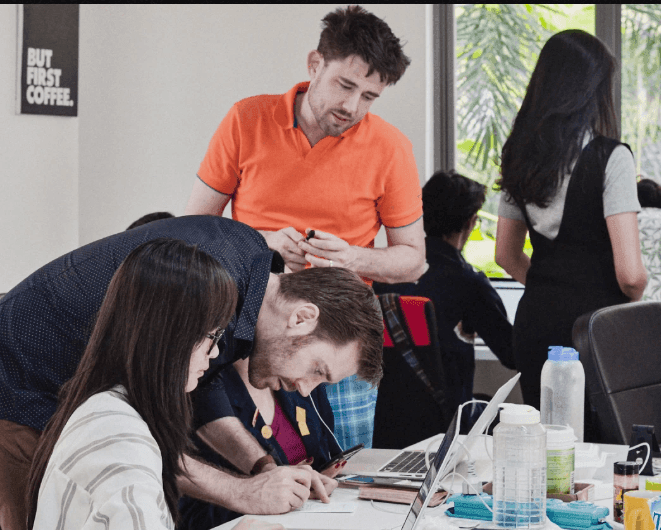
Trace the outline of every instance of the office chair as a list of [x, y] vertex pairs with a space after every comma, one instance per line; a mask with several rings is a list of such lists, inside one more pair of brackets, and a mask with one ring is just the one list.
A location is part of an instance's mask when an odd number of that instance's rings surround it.
[[444, 389], [445, 379], [441, 359], [435, 312], [432, 302], [426, 298], [388, 293], [378, 296], [384, 315], [384, 376], [379, 386], [375, 412], [373, 447], [400, 449], [446, 430], [450, 422], [449, 412], [454, 413], [454, 408], [443, 406], [445, 401]]
[[624, 304], [603, 308], [583, 315], [576, 320], [572, 334], [574, 346], [579, 352], [586, 376], [586, 393], [590, 407], [590, 419], [600, 443], [629, 444], [633, 424], [654, 425], [657, 438], [661, 431], [661, 302], [651, 301]]

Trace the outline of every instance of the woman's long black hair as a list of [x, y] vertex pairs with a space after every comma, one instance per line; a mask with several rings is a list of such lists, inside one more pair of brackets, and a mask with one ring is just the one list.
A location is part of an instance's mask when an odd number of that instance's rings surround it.
[[163, 462], [163, 483], [166, 503], [174, 519], [178, 518], [177, 505], [179, 494], [175, 477], [185, 472], [181, 467], [181, 456], [190, 448], [191, 404], [186, 390], [191, 355], [195, 347], [217, 328], [226, 326], [235, 310], [237, 293], [234, 281], [216, 260], [196, 247], [174, 239], [156, 239], [140, 245], [127, 256], [111, 280], [88, 344], [75, 374], [60, 390], [58, 408], [39, 441], [30, 473], [27, 496], [29, 528], [33, 527], [40, 485], [55, 444], [72, 413], [90, 397], [120, 384], [126, 388], [128, 400], [147, 424], [161, 451]]
[[497, 184], [520, 205], [531, 204], [546, 207], [562, 180], [580, 153], [585, 132], [591, 132], [613, 138], [618, 136], [612, 93], [613, 80], [616, 63], [612, 54], [599, 39], [581, 30], [565, 30], [551, 37], [543, 47], [509, 137], [503, 147], [501, 165], [502, 175]]

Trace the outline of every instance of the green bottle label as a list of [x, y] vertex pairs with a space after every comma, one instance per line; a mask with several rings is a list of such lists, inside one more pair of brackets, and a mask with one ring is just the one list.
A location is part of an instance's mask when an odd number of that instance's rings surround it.
[[560, 450], [547, 450], [547, 492], [561, 494], [574, 494], [574, 476], [575, 454], [574, 447]]

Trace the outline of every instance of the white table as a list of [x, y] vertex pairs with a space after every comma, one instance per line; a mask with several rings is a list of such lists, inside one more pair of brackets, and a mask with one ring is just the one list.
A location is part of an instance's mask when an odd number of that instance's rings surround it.
[[[408, 506], [404, 505], [358, 500], [358, 489], [337, 488], [332, 497], [332, 502], [342, 503], [351, 502], [357, 503], [355, 513], [308, 513], [295, 511], [284, 515], [254, 516], [249, 517], [281, 524], [288, 529], [313, 529], [324, 530], [328, 529], [355, 530], [398, 530], [403, 523], [409, 510]], [[604, 477], [604, 483], [611, 485], [600, 488], [602, 495], [591, 502], [612, 509], [612, 461], [626, 460], [628, 447], [617, 445], [599, 445], [600, 451], [614, 454], [613, 458], [608, 459], [604, 469], [597, 472], [595, 477]], [[435, 508], [425, 510], [425, 516], [436, 517], [445, 510], [445, 504]], [[212, 529], [214, 530], [229, 530], [238, 523], [238, 519]], [[480, 458], [485, 455], [483, 440], [473, 445]], [[427, 440], [413, 446], [414, 449], [425, 449], [429, 444]], [[612, 512], [608, 519], [616, 530], [621, 530], [623, 526], [612, 522]], [[455, 484], [455, 491], [461, 492], [461, 484], [459, 480]], [[641, 477], [641, 489], [643, 489], [647, 477]], [[441, 443], [439, 438], [437, 445]]]

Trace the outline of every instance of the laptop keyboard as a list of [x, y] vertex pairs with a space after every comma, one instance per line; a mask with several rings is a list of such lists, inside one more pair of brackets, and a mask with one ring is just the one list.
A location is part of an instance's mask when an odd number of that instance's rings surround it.
[[[401, 473], [412, 473], [425, 474], [427, 470], [425, 463], [425, 453], [420, 451], [404, 451], [379, 470], [380, 472]], [[434, 452], [429, 454], [430, 463], [433, 462], [436, 453]]]

